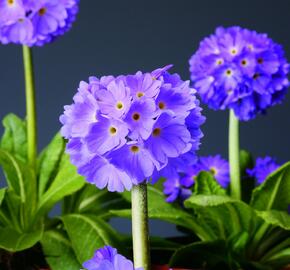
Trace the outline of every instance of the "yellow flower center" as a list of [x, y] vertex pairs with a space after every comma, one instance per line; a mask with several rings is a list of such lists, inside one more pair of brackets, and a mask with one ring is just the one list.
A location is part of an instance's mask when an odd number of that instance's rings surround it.
[[12, 5], [16, 2], [13, 0], [7, 0], [7, 4], [10, 5]]
[[166, 108], [164, 107], [166, 107], [164, 102], [159, 102], [158, 106], [160, 110], [161, 109], [162, 110]]
[[215, 174], [216, 176], [217, 172], [216, 168], [212, 167], [211, 166], [210, 171], [214, 176]]
[[120, 100], [118, 103], [117, 101], [116, 108], [120, 110], [123, 109], [124, 106], [122, 102]]
[[226, 69], [226, 74], [227, 76], [231, 76], [232, 74], [232, 70], [228, 69], [227, 71]]
[[237, 50], [236, 49], [232, 49], [231, 52], [232, 55], [236, 55], [237, 54]]
[[133, 120], [137, 121], [140, 120], [140, 114], [138, 113], [134, 113], [132, 116]]
[[161, 129], [159, 128], [155, 128], [153, 131], [153, 136], [156, 137], [160, 136], [161, 132]]
[[110, 127], [109, 131], [111, 135], [115, 135], [117, 131], [117, 129], [116, 128], [112, 126], [113, 127]]
[[247, 62], [244, 58], [241, 62], [242, 65], [245, 66], [247, 65]]
[[47, 9], [46, 11], [46, 8], [41, 8], [38, 12], [39, 15], [42, 16], [46, 13]]
[[143, 97], [144, 95], [144, 93], [142, 92], [137, 92], [136, 96], [139, 98]]
[[131, 152], [136, 153], [138, 153], [140, 149], [138, 146], [134, 145], [132, 147], [131, 145], [131, 149], [130, 147]]
[[216, 62], [217, 65], [219, 65], [223, 64], [223, 60], [222, 59], [218, 59]]

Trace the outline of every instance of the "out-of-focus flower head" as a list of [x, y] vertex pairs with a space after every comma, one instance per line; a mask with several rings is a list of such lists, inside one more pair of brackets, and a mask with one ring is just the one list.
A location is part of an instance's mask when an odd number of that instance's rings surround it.
[[[230, 182], [229, 169], [229, 165], [228, 161], [224, 160], [220, 155], [201, 157], [195, 162], [193, 158], [188, 156], [191, 153], [187, 153], [186, 155], [173, 162], [170, 167], [159, 172], [158, 177], [162, 176], [167, 179], [164, 183], [164, 193], [167, 197], [167, 202], [173, 202], [177, 200], [182, 202], [189, 197], [192, 193], [192, 188], [194, 184], [195, 179], [201, 171], [206, 171], [212, 173], [217, 182], [224, 188], [227, 188]], [[192, 161], [190, 166], [189, 160]]]
[[92, 183], [101, 189], [107, 187], [109, 191], [116, 191], [121, 192], [125, 189], [130, 190], [132, 186], [148, 180], [155, 174], [169, 166], [176, 159], [190, 152], [193, 159], [200, 143], [201, 133], [200, 126], [204, 121], [199, 104], [195, 96], [195, 90], [189, 87], [189, 81], [183, 81], [178, 74], [170, 74], [167, 70], [172, 66], [167, 66], [149, 73], [138, 72], [134, 75], [108, 76], [100, 78], [90, 77], [89, 83], [81, 82], [73, 104], [65, 107], [65, 112], [59, 119], [63, 125], [61, 133], [68, 140], [67, 151], [70, 155], [72, 163], [78, 168], [78, 172], [86, 178], [88, 182]]
[[41, 46], [52, 41], [59, 36], [62, 35], [71, 28], [72, 24], [75, 20], [77, 12], [78, 12], [79, 0], [0, 0], [0, 42], [4, 44], [12, 43], [30, 46]]
[[[84, 263], [83, 266], [87, 270], [134, 270], [134, 267], [132, 262], [123, 256], [119, 254], [118, 253], [116, 249], [110, 246], [106, 246], [97, 250], [92, 258]], [[140, 267], [138, 270], [142, 270]]]
[[199, 48], [189, 61], [190, 65], [191, 79], [203, 102], [211, 108], [215, 110], [233, 109], [237, 117], [241, 120], [246, 121], [253, 118], [260, 113], [265, 113], [268, 108], [281, 102], [286, 94], [289, 83], [287, 76], [289, 71], [289, 65], [286, 61], [282, 47], [267, 36], [267, 34], [262, 34], [239, 27], [228, 27], [230, 28], [217, 27], [215, 34], [204, 39], [200, 44]]
[[258, 185], [264, 182], [269, 175], [281, 166], [281, 164], [278, 164], [275, 158], [274, 158], [267, 156], [263, 158], [260, 157], [256, 159], [256, 163], [254, 168], [252, 169], [248, 169], [247, 172], [249, 176], [254, 177], [257, 181], [257, 183]]

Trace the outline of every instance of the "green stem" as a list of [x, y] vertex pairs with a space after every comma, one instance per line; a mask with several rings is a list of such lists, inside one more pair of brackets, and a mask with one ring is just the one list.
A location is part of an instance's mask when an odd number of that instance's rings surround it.
[[35, 92], [34, 81], [33, 64], [32, 57], [32, 53], [30, 48], [26, 46], [23, 46], [23, 58], [25, 75], [26, 97], [27, 123], [27, 132], [28, 154], [28, 158], [29, 164], [34, 170], [36, 166], [37, 148], [37, 136], [36, 113]]
[[231, 194], [233, 198], [237, 199], [241, 199], [241, 190], [240, 173], [239, 142], [239, 121], [232, 110], [230, 110], [229, 125], [229, 161], [230, 165], [231, 189]]
[[145, 270], [150, 270], [150, 258], [149, 241], [148, 218], [147, 193], [147, 184], [143, 183], [133, 187], [132, 192], [132, 228], [133, 242], [134, 264], [135, 268], [142, 268]]

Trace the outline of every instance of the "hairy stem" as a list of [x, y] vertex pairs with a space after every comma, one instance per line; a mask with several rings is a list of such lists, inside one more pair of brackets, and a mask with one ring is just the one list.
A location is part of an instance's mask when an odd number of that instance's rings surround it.
[[24, 72], [25, 76], [26, 98], [27, 124], [27, 130], [28, 158], [29, 164], [34, 170], [36, 166], [37, 150], [37, 134], [36, 113], [35, 92], [33, 68], [32, 53], [30, 48], [26, 46], [23, 46], [23, 52]]
[[148, 218], [147, 192], [147, 184], [143, 183], [133, 187], [132, 192], [132, 228], [133, 242], [134, 264], [135, 268], [142, 268], [145, 270], [150, 270], [150, 258], [149, 241]]
[[229, 155], [230, 171], [231, 183], [230, 185], [232, 198], [241, 199], [241, 192], [240, 171], [240, 164], [239, 151], [240, 153], [239, 146], [239, 121], [232, 110], [230, 110], [229, 125]]

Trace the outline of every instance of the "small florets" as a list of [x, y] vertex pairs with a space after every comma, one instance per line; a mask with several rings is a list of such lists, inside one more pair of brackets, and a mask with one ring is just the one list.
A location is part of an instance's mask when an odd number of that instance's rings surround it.
[[238, 27], [231, 27], [227, 28], [219, 27], [214, 34], [204, 39], [200, 44], [199, 48], [189, 61], [190, 65], [191, 78], [203, 102], [211, 108], [216, 110], [233, 109], [237, 117], [241, 120], [247, 121], [255, 117], [260, 113], [265, 113], [268, 108], [282, 101], [286, 93], [289, 82], [287, 77], [289, 70], [289, 65], [285, 59], [282, 47], [264, 34], [259, 33]]

